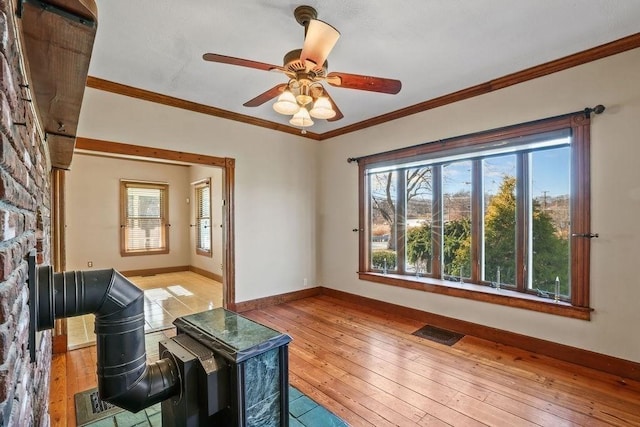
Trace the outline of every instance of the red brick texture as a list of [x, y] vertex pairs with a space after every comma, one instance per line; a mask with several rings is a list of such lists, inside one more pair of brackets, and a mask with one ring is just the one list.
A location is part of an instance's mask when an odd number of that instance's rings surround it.
[[29, 356], [28, 342], [29, 330], [29, 299], [26, 257], [31, 250], [36, 249], [39, 263], [50, 264], [50, 169], [46, 162], [45, 148], [29, 99], [29, 92], [24, 86], [27, 82], [20, 66], [21, 54], [15, 31], [11, 2], [0, 0], [0, 426], [33, 426], [46, 427], [50, 425], [48, 409], [51, 356], [51, 336], [49, 332], [40, 333], [36, 345], [36, 361], [32, 363]]

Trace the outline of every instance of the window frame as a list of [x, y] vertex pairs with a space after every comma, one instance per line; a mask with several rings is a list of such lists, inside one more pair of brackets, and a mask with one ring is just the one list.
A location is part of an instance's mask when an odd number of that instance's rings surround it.
[[[209, 257], [213, 257], [213, 238], [212, 227], [213, 223], [212, 212], [212, 192], [211, 179], [207, 178], [193, 183], [194, 193], [195, 223], [194, 225], [195, 229], [195, 246], [196, 254]], [[209, 220], [208, 232], [209, 238], [209, 250], [200, 247], [201, 237], [200, 221], [204, 218]], [[201, 193], [203, 188], [208, 188], [209, 196], [209, 208], [208, 217], [201, 216], [200, 201], [202, 196]]]
[[[446, 139], [357, 158], [359, 169], [359, 279], [384, 284], [531, 310], [590, 321], [591, 309], [589, 305], [590, 239], [586, 237], [590, 232], [590, 118], [583, 111], [569, 114]], [[466, 151], [470, 153], [489, 143], [520, 138], [565, 129], [570, 130], [572, 139], [570, 156], [571, 166], [571, 187], [570, 210], [571, 214], [570, 257], [571, 293], [570, 300], [556, 302], [552, 299], [542, 298], [522, 290], [495, 289], [480, 283], [460, 283], [444, 280], [435, 261], [432, 268], [437, 277], [419, 277], [407, 274], [386, 273], [370, 269], [369, 262], [371, 254], [369, 243], [371, 233], [369, 219], [370, 206], [367, 175], [368, 170], [396, 164], [407, 166], [421, 158], [434, 157], [446, 150]], [[479, 227], [472, 227], [472, 265], [473, 275], [478, 278]], [[442, 225], [442, 215], [433, 210], [435, 225]], [[442, 197], [439, 179], [432, 191], [438, 197]], [[475, 225], [482, 220], [480, 213], [474, 213], [471, 219]], [[473, 180], [475, 187], [480, 185], [480, 181], [476, 175]], [[398, 237], [398, 254], [404, 244]], [[479, 188], [472, 188], [472, 195], [479, 195]], [[440, 255], [434, 247], [434, 257]], [[524, 251], [519, 243], [519, 251]]]
[[[120, 179], [120, 252], [121, 256], [129, 256], [152, 255], [167, 254], [170, 252], [169, 239], [169, 229], [170, 225], [169, 218], [169, 184], [167, 183], [144, 181], [138, 180]], [[161, 244], [159, 248], [155, 249], [128, 249], [128, 233], [129, 229], [126, 225], [128, 222], [128, 188], [151, 189], [157, 189], [163, 192], [159, 216], [160, 224], [160, 238]]]

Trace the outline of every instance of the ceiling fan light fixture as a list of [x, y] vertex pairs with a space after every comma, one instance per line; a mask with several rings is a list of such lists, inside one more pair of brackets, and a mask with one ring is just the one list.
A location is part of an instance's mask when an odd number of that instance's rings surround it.
[[333, 109], [331, 104], [328, 98], [324, 96], [318, 97], [309, 113], [312, 117], [320, 119], [329, 119], [335, 117], [336, 113]]
[[300, 94], [295, 97], [295, 98], [298, 103], [303, 106], [305, 106], [313, 101], [313, 98], [310, 96], [306, 94]]
[[299, 93], [295, 96], [296, 102], [302, 106], [305, 106], [313, 101], [313, 97], [310, 95], [310, 91], [309, 86], [307, 81], [299, 81], [297, 82], [299, 89]]
[[287, 115], [291, 115], [295, 114], [299, 111], [300, 107], [297, 102], [295, 97], [291, 91], [287, 89], [278, 97], [277, 101], [273, 105], [273, 109], [277, 112], [281, 114]]
[[292, 125], [304, 128], [312, 126], [314, 123], [311, 118], [307, 109], [303, 105], [299, 110], [290, 120], [289, 123]]

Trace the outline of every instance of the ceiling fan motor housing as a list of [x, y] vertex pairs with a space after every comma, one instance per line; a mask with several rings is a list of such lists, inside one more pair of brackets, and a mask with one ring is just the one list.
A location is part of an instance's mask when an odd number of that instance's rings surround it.
[[305, 64], [300, 58], [302, 50], [300, 48], [286, 53], [283, 60], [283, 67], [286, 71], [292, 74], [288, 77], [295, 78], [300, 78], [299, 74], [301, 73], [308, 74], [309, 79], [313, 80], [316, 78], [323, 78], [327, 76], [328, 61], [325, 61], [321, 68], [317, 66], [307, 72]]

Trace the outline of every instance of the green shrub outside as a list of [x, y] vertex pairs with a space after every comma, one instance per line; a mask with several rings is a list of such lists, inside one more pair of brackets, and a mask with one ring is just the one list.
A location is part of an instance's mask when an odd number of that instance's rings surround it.
[[396, 268], [397, 260], [397, 256], [394, 251], [386, 250], [380, 250], [372, 253], [372, 264], [374, 268], [380, 269], [384, 269], [385, 263], [386, 259], [386, 267], [388, 270], [392, 270]]

